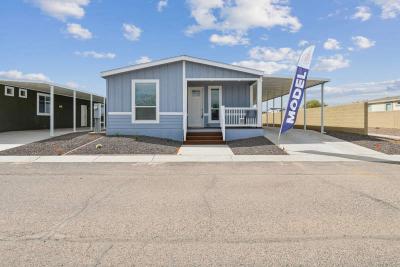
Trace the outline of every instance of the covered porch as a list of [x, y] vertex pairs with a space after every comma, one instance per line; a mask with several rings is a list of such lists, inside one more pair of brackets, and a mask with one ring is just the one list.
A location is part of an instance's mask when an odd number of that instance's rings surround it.
[[[187, 88], [187, 100], [186, 104], [187, 110], [185, 141], [188, 132], [211, 131], [216, 131], [221, 132], [223, 141], [228, 140], [235, 137], [231, 135], [243, 134], [243, 130], [247, 129], [246, 133], [251, 133], [251, 129], [259, 129], [260, 133], [262, 128], [262, 78], [222, 78], [220, 79], [188, 79], [186, 84]], [[229, 132], [230, 129], [235, 129], [235, 132]]]

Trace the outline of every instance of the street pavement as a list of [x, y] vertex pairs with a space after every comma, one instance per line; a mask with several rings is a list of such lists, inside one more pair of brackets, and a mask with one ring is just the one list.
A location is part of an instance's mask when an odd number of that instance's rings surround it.
[[0, 163], [0, 266], [224, 266], [400, 266], [400, 166], [394, 163], [352, 162], [231, 162], [223, 163]]

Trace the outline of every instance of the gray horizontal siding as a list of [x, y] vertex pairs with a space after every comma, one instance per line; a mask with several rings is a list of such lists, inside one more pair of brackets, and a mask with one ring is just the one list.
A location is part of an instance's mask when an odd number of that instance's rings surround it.
[[181, 141], [183, 140], [183, 119], [181, 115], [167, 116], [161, 115], [159, 124], [148, 124], [132, 123], [132, 117], [128, 115], [112, 115], [107, 117], [107, 135], [141, 135], [150, 136], [169, 139]]
[[189, 78], [258, 78], [259, 76], [243, 72], [227, 69], [208, 65], [190, 62], [186, 62], [186, 77]]
[[182, 112], [182, 78], [182, 62], [177, 62], [175, 63], [167, 64], [148, 68], [125, 73], [107, 77], [107, 92], [108, 112], [130, 112], [132, 104], [131, 100], [132, 80], [137, 79], [159, 79], [160, 83], [160, 112]]

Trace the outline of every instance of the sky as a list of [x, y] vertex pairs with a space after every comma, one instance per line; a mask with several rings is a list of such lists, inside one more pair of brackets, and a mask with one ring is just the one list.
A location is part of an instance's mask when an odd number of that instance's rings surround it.
[[[54, 82], [105, 95], [106, 82], [100, 76], [100, 71], [181, 55], [188, 55], [262, 70], [271, 75], [293, 75], [300, 52], [309, 45], [316, 45], [310, 76], [328, 78], [332, 81], [326, 85], [326, 102], [331, 105], [395, 95], [400, 95], [400, 0], [204, 0], [10, 0], [1, 0], [0, 7], [2, 14], [2, 26], [0, 30], [0, 77], [8, 79], [23, 79]], [[310, 89], [309, 99], [319, 97], [319, 88]]]

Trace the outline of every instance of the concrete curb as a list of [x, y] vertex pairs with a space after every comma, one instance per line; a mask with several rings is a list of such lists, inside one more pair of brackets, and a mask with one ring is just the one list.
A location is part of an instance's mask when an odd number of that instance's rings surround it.
[[364, 155], [348, 157], [348, 155], [336, 156], [306, 154], [295, 154], [291, 155], [235, 155], [231, 156], [219, 155], [189, 155], [185, 156], [181, 155], [77, 155], [55, 156], [0, 156], [0, 163], [108, 163], [152, 163], [207, 162], [291, 162], [318, 162], [359, 161], [382, 162], [387, 162], [400, 163], [400, 155], [388, 155], [380, 156]]

